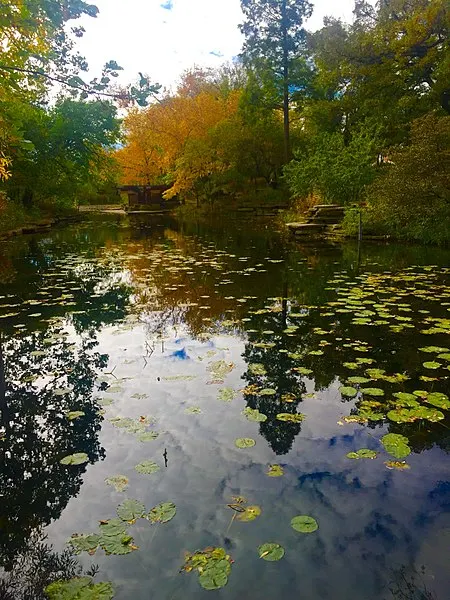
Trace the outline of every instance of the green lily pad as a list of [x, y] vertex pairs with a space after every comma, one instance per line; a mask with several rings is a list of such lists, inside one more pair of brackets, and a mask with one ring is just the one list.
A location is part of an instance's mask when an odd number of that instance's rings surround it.
[[160, 466], [156, 463], [155, 462], [150, 460], [146, 460], [138, 464], [134, 467], [137, 472], [143, 474], [152, 474], [160, 470]]
[[113, 518], [106, 521], [101, 522], [99, 527], [100, 533], [100, 538], [111, 537], [122, 537], [127, 533], [125, 524], [122, 520], [117, 518]]
[[404, 461], [385, 461], [384, 463], [388, 469], [405, 470], [406, 470], [410, 469], [410, 465], [409, 465]]
[[114, 596], [114, 590], [113, 585], [109, 582], [104, 582], [94, 583], [90, 577], [76, 577], [69, 580], [59, 580], [52, 583], [47, 586], [44, 591], [48, 600], [112, 600]]
[[313, 372], [311, 369], [303, 367], [294, 367], [292, 370], [299, 373], [299, 374], [307, 376], [313, 373]]
[[303, 421], [306, 417], [306, 415], [299, 413], [291, 414], [293, 413], [279, 413], [276, 415], [276, 419], [281, 421], [288, 422], [298, 423]]
[[273, 464], [275, 465], [269, 465], [269, 469], [265, 474], [271, 477], [278, 477], [284, 475], [284, 469], [279, 465]]
[[407, 401], [411, 400], [412, 401], [416, 401], [417, 396], [414, 395], [414, 394], [403, 392], [397, 392], [393, 394], [393, 396], [401, 400]]
[[359, 460], [357, 459], [372, 459], [376, 458], [377, 454], [378, 453], [374, 451], [369, 449], [364, 448], [354, 452], [350, 452], [346, 454], [347, 458]]
[[130, 523], [134, 523], [137, 519], [143, 516], [145, 510], [145, 506], [140, 502], [136, 500], [132, 499], [125, 499], [117, 508], [117, 513], [118, 517], [122, 520]]
[[389, 433], [385, 435], [381, 438], [381, 442], [387, 452], [393, 456], [398, 459], [403, 459], [411, 453], [411, 450], [408, 444], [409, 440], [404, 436], [400, 434]]
[[400, 409], [391, 410], [387, 413], [387, 417], [392, 421], [397, 423], [401, 423], [414, 422], [418, 418], [412, 409], [404, 408], [398, 408]]
[[137, 435], [137, 439], [142, 442], [147, 442], [152, 441], [158, 438], [159, 437], [159, 433], [155, 431], [145, 431]]
[[166, 523], [170, 521], [174, 517], [176, 513], [176, 505], [171, 502], [164, 502], [166, 503], [161, 503], [152, 508], [146, 517], [151, 523]]
[[130, 553], [137, 548], [133, 544], [133, 539], [129, 534], [125, 534], [121, 536], [109, 536], [101, 537], [100, 545], [107, 554], [122, 555]]
[[361, 388], [361, 390], [360, 391], [364, 394], [362, 395], [379, 396], [383, 396], [385, 391], [379, 388]]
[[267, 420], [267, 416], [262, 413], [260, 413], [258, 409], [253, 409], [249, 407], [246, 407], [242, 412], [241, 414], [245, 416], [249, 421], [260, 422], [264, 422]]
[[116, 489], [117, 492], [121, 492], [125, 491], [128, 487], [129, 482], [128, 478], [122, 475], [116, 475], [105, 479], [106, 484], [112, 486]]
[[190, 407], [185, 409], [185, 413], [188, 414], [201, 414], [202, 412], [201, 408], [197, 406], [192, 406]]
[[100, 536], [95, 534], [73, 534], [68, 542], [73, 550], [74, 554], [79, 554], [84, 551], [89, 553], [90, 555], [94, 554], [100, 542]]
[[82, 411], [70, 411], [66, 413], [66, 417], [70, 420], [74, 420], [82, 416], [85, 416], [85, 413]]
[[237, 396], [237, 392], [232, 388], [228, 387], [225, 387], [220, 390], [219, 390], [218, 394], [217, 399], [224, 402], [230, 402]]
[[420, 351], [428, 353], [439, 353], [450, 352], [450, 349], [445, 347], [430, 346], [426, 347], [419, 348]]
[[212, 566], [205, 569], [199, 576], [199, 582], [202, 587], [207, 590], [214, 590], [219, 589], [225, 586], [228, 581], [228, 577], [225, 571], [218, 566]]
[[434, 369], [432, 370], [438, 369], [443, 364], [436, 361], [428, 361], [423, 363], [423, 367], [424, 367], [428, 369]]
[[262, 512], [260, 507], [256, 505], [251, 505], [253, 506], [246, 506], [243, 512], [238, 513], [237, 517], [237, 520], [245, 522], [250, 522], [256, 519], [261, 513]]
[[255, 446], [256, 442], [254, 439], [250, 438], [239, 438], [235, 440], [235, 446], [241, 449], [249, 448]]
[[263, 364], [259, 363], [253, 363], [248, 365], [248, 371], [252, 374], [258, 376], [264, 376], [268, 373], [267, 372]]
[[69, 455], [60, 460], [60, 463], [64, 465], [79, 465], [88, 462], [89, 458], [87, 454], [82, 452], [78, 453], [75, 453], [71, 455]]
[[437, 356], [437, 358], [442, 359], [448, 361], [450, 361], [450, 353], [442, 353]]
[[263, 396], [267, 396], [274, 395], [276, 394], [276, 390], [269, 388], [264, 388], [258, 392], [258, 395]]
[[358, 384], [362, 384], [367, 383], [371, 381], [371, 379], [364, 377], [356, 376], [352, 376], [346, 379], [350, 383]]
[[280, 544], [274, 543], [264, 543], [258, 547], [258, 551], [259, 557], [267, 561], [272, 562], [280, 560], [284, 556], [285, 552], [284, 548]]
[[358, 394], [358, 390], [356, 388], [348, 386], [340, 386], [339, 390], [342, 396], [348, 397], [350, 398], [354, 397]]
[[449, 410], [450, 408], [450, 401], [447, 395], [443, 393], [437, 392], [433, 392], [427, 395], [425, 400], [427, 403], [442, 409]]
[[302, 533], [311, 533], [317, 530], [319, 526], [317, 522], [313, 517], [305, 515], [300, 515], [295, 517], [291, 521], [291, 527], [295, 530]]

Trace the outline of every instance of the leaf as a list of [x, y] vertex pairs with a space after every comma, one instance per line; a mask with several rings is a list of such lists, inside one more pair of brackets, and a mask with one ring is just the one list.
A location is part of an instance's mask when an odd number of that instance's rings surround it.
[[274, 465], [269, 465], [269, 470], [265, 474], [271, 477], [278, 477], [284, 475], [284, 471], [282, 467], [279, 465]]
[[428, 361], [423, 363], [423, 367], [424, 367], [428, 369], [434, 369], [432, 370], [438, 369], [443, 364], [436, 361]]
[[160, 470], [160, 466], [156, 463], [150, 460], [146, 460], [139, 463], [134, 467], [137, 472], [143, 474], [152, 474]]
[[351, 383], [360, 384], [368, 383], [370, 380], [369, 378], [357, 376], [353, 376], [348, 378], [347, 377], [347, 381]]
[[137, 435], [137, 439], [142, 442], [147, 442], [152, 441], [158, 438], [159, 434], [158, 432], [154, 431], [147, 431], [140, 433]]
[[443, 393], [437, 392], [432, 392], [425, 398], [425, 402], [434, 406], [444, 409], [449, 410], [450, 408], [450, 401], [447, 395]]
[[82, 411], [70, 411], [66, 413], [66, 416], [69, 420], [73, 420], [85, 415], [86, 414]]
[[408, 444], [408, 438], [400, 434], [389, 433], [385, 435], [381, 438], [381, 442], [387, 452], [393, 456], [398, 459], [404, 458], [410, 454], [411, 450]]
[[99, 544], [100, 540], [100, 536], [95, 534], [73, 534], [68, 543], [72, 546], [74, 554], [78, 554], [84, 551], [90, 554], [94, 554]]
[[202, 587], [207, 590], [214, 590], [219, 589], [225, 586], [228, 582], [228, 578], [224, 570], [214, 566], [206, 569], [199, 575], [199, 582]]
[[406, 470], [410, 469], [410, 465], [409, 465], [404, 461], [385, 461], [384, 463], [388, 469], [405, 470]]
[[117, 518], [114, 518], [100, 523], [99, 529], [101, 538], [110, 537], [121, 537], [127, 533], [126, 526], [123, 521]]
[[193, 406], [186, 408], [185, 411], [186, 414], [201, 414], [202, 412], [201, 408], [197, 406]]
[[100, 544], [107, 554], [122, 555], [130, 553], [137, 548], [133, 544], [133, 538], [127, 534], [125, 534], [120, 537], [118, 536], [113, 536], [101, 537]]
[[272, 562], [280, 560], [284, 556], [285, 552], [284, 548], [280, 544], [276, 543], [264, 543], [258, 547], [259, 557], [267, 561]]
[[291, 521], [291, 525], [293, 529], [299, 532], [304, 533], [311, 533], [317, 530], [319, 526], [316, 520], [312, 517], [305, 515], [301, 515], [294, 517]]
[[240, 413], [244, 416], [250, 421], [260, 422], [264, 422], [267, 420], [267, 416], [261, 413], [260, 413], [258, 409], [253, 409], [249, 407], [247, 407]]
[[136, 500], [132, 499], [126, 499], [117, 507], [117, 511], [118, 517], [122, 520], [130, 523], [134, 523], [137, 519], [143, 516], [145, 510], [145, 506], [140, 502]]
[[364, 394], [362, 395], [379, 396], [383, 396], [385, 391], [379, 388], [361, 388], [360, 391]]
[[276, 394], [276, 390], [269, 388], [264, 388], [258, 392], [258, 395], [263, 396], [267, 396], [274, 395]]
[[44, 590], [48, 600], [112, 600], [114, 596], [114, 589], [112, 584], [108, 582], [93, 583], [93, 580], [89, 577], [76, 577], [69, 580], [58, 580], [48, 585]]
[[297, 372], [300, 374], [306, 376], [312, 374], [313, 372], [311, 369], [303, 367], [295, 367], [291, 370]]
[[250, 438], [236, 438], [235, 443], [236, 447], [242, 449], [249, 448], [255, 446], [256, 442], [254, 439]]
[[128, 487], [129, 482], [128, 478], [122, 475], [116, 475], [105, 479], [105, 483], [108, 485], [113, 486], [117, 492], [121, 492], [125, 491]]
[[217, 398], [218, 400], [226, 402], [231, 402], [236, 396], [237, 395], [236, 391], [232, 388], [229, 387], [225, 387], [220, 390], [219, 390]]
[[248, 364], [248, 369], [249, 373], [250, 373], [257, 376], [264, 376], [268, 373], [267, 372], [263, 364], [259, 363]]
[[356, 388], [352, 387], [340, 386], [339, 390], [342, 396], [345, 396], [350, 398], [354, 397], [358, 394], [358, 390]]
[[372, 459], [376, 458], [377, 454], [378, 453], [374, 451], [366, 448], [364, 448], [354, 452], [350, 452], [346, 454], [347, 458], [359, 460], [357, 459]]
[[175, 516], [176, 512], [176, 505], [171, 502], [164, 502], [166, 503], [161, 503], [152, 508], [146, 517], [149, 520], [153, 523], [165, 523], [171, 520]]
[[439, 353], [450, 352], [450, 349], [445, 347], [429, 346], [427, 347], [423, 347], [418, 349], [421, 351], [427, 353]]
[[87, 454], [85, 453], [79, 452], [81, 453], [75, 453], [71, 455], [69, 455], [60, 460], [60, 463], [64, 465], [79, 465], [88, 462], [89, 458]]
[[261, 513], [261, 508], [256, 505], [252, 505], [250, 506], [245, 507], [244, 511], [239, 513], [237, 517], [236, 516], [237, 520], [245, 522], [250, 522], [256, 519]]
[[306, 415], [299, 413], [292, 414], [290, 413], [279, 413], [276, 415], [276, 419], [281, 421], [288, 422], [299, 423], [303, 421], [305, 419]]

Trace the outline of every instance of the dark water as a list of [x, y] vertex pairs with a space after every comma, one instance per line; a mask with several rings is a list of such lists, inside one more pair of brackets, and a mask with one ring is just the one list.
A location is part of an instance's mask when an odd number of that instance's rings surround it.
[[[4, 366], [0, 366], [1, 435], [0, 496], [0, 562], [5, 580], [15, 581], [16, 598], [39, 577], [47, 580], [74, 574], [46, 558], [50, 551], [61, 556], [72, 533], [96, 533], [100, 521], [116, 517], [116, 508], [126, 497], [140, 500], [148, 511], [160, 502], [174, 502], [178, 512], [170, 522], [155, 525], [142, 518], [127, 528], [138, 549], [125, 555], [81, 554], [75, 558], [83, 568], [98, 564], [97, 581], [113, 581], [118, 599], [175, 599], [214, 596], [225, 599], [331, 599], [448, 598], [448, 554], [450, 538], [449, 413], [450, 333], [449, 251], [411, 246], [378, 246], [298, 247], [275, 232], [270, 221], [194, 224], [166, 220], [131, 223], [113, 218], [99, 219], [40, 235], [0, 242], [0, 325]], [[227, 586], [215, 592], [201, 589], [196, 572], [179, 574], [186, 553], [210, 546], [224, 547], [234, 561]], [[240, 522], [228, 505], [239, 495], [263, 511], [253, 522]], [[387, 433], [402, 434], [410, 454], [400, 459], [388, 453], [380, 440]], [[272, 541], [284, 546], [285, 556], [277, 563], [259, 559], [258, 546]], [[311, 515], [320, 526], [313, 534], [294, 531], [289, 522], [295, 515]], [[87, 453], [89, 462], [77, 466], [60, 464], [60, 459], [77, 452]], [[104, 480], [119, 473], [129, 479], [127, 490], [118, 492]], [[144, 460], [154, 461], [161, 469], [151, 474], [139, 474], [133, 467]], [[350, 459], [346, 455], [365, 447], [378, 453], [374, 459]], [[255, 423], [240, 413], [247, 406], [268, 417]], [[253, 438], [255, 446], [237, 449], [236, 438]], [[279, 420], [280, 413], [305, 415], [296, 422]], [[281, 477], [266, 476], [270, 464], [284, 469]], [[140, 442], [139, 435], [149, 430], [159, 433], [156, 439]], [[340, 386], [357, 388], [355, 398], [341, 395]], [[68, 410], [85, 413], [70, 421]], [[348, 377], [363, 377], [366, 382], [348, 382]], [[115, 416], [135, 420], [114, 423]], [[414, 397], [393, 395], [418, 391]]]

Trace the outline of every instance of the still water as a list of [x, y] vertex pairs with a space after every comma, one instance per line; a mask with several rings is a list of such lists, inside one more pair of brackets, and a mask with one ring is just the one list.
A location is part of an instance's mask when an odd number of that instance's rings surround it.
[[[385, 245], [299, 246], [277, 233], [269, 220], [185, 224], [170, 218], [129, 223], [126, 218], [102, 217], [43, 234], [0, 242], [0, 324], [2, 356], [0, 363], [0, 562], [4, 598], [42, 598], [38, 590], [54, 579], [66, 579], [97, 564], [94, 582], [112, 582], [118, 600], [179, 600], [183, 598], [349, 600], [448, 598], [448, 555], [450, 536], [449, 432], [450, 328], [449, 251], [415, 246]], [[216, 591], [203, 590], [197, 569], [182, 573], [186, 554], [223, 547], [227, 565], [202, 581]], [[296, 531], [290, 521], [301, 514], [310, 517], [310, 532]], [[92, 538], [74, 537], [75, 549], [86, 548], [70, 561], [67, 542], [75, 534], [92, 534]], [[113, 529], [108, 545], [98, 537], [105, 525]], [[274, 555], [261, 545], [277, 544]]]

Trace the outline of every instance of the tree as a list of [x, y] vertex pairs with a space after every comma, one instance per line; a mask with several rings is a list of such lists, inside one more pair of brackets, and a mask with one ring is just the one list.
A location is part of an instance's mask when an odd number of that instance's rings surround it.
[[288, 162], [290, 155], [290, 96], [296, 84], [292, 77], [295, 62], [304, 47], [305, 33], [302, 27], [303, 20], [308, 18], [312, 13], [312, 5], [306, 0], [241, 0], [241, 6], [245, 19], [240, 28], [246, 39], [243, 48], [243, 56], [245, 64], [252, 65], [258, 70], [268, 68], [276, 81], [281, 81], [283, 104], [284, 134], [284, 147], [285, 161]]

